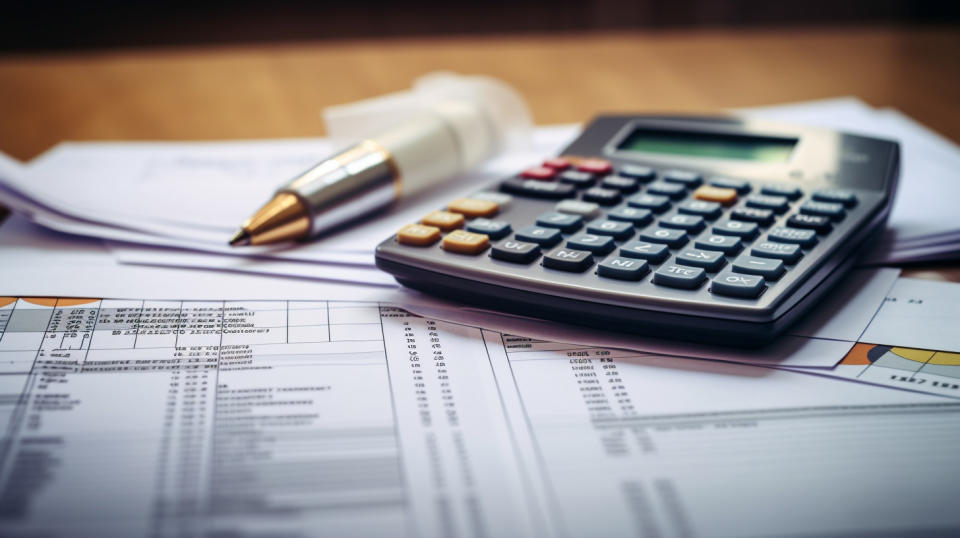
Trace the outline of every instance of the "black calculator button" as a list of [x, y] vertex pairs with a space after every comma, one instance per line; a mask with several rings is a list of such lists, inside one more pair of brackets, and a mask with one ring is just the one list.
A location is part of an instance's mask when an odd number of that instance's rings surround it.
[[604, 255], [612, 251], [616, 245], [614, 240], [611, 236], [583, 233], [579, 233], [570, 237], [565, 245], [571, 249], [584, 250], [599, 255]]
[[666, 245], [641, 241], [631, 241], [624, 244], [620, 249], [620, 255], [626, 257], [644, 259], [654, 263], [659, 263], [666, 259], [669, 254], [669, 251]]
[[698, 187], [702, 182], [702, 177], [700, 174], [692, 172], [679, 170], [671, 170], [665, 172], [662, 174], [664, 181], [681, 184], [689, 188]]
[[515, 234], [515, 239], [522, 241], [535, 243], [543, 247], [550, 247], [555, 245], [563, 238], [560, 230], [553, 228], [548, 228], [537, 226], [530, 226], [519, 230]]
[[627, 199], [627, 204], [630, 206], [644, 209], [648, 209], [654, 212], [659, 213], [666, 211], [671, 205], [670, 198], [666, 196], [643, 193], [634, 195]]
[[607, 218], [613, 220], [628, 222], [635, 226], [643, 226], [652, 222], [652, 212], [648, 209], [646, 209], [624, 206], [613, 209], [607, 213]]
[[631, 193], [636, 192], [638, 188], [638, 184], [637, 180], [620, 176], [611, 175], [604, 178], [601, 182], [601, 186], [605, 188], [617, 190], [624, 193]]
[[691, 233], [696, 233], [700, 231], [704, 228], [704, 219], [700, 216], [675, 213], [658, 219], [661, 227], [668, 228], [681, 229]]
[[781, 196], [775, 196], [760, 194], [754, 194], [745, 197], [745, 205], [752, 208], [767, 209], [771, 210], [778, 214], [786, 211], [789, 207], [789, 202], [788, 198]]
[[608, 220], [598, 220], [587, 224], [587, 232], [594, 234], [611, 236], [618, 240], [623, 240], [628, 239], [634, 235], [634, 229], [632, 223], [624, 221]]
[[768, 225], [772, 223], [774, 219], [774, 212], [768, 209], [760, 209], [749, 207], [739, 207], [732, 210], [730, 214], [730, 219], [756, 223], [760, 225]]
[[784, 262], [778, 259], [763, 258], [742, 254], [733, 261], [732, 270], [735, 272], [754, 275], [759, 275], [769, 280], [776, 280], [780, 278], [785, 271]]
[[615, 279], [637, 281], [649, 271], [649, 265], [647, 261], [640, 259], [634, 259], [622, 257], [614, 257], [604, 261], [598, 265], [597, 274], [600, 276]]
[[800, 229], [778, 226], [770, 229], [767, 235], [768, 240], [776, 242], [797, 244], [804, 248], [809, 248], [814, 246], [818, 242], [815, 230]]
[[655, 227], [642, 232], [639, 237], [641, 240], [654, 243], [660, 243], [665, 244], [672, 248], [677, 248], [681, 247], [687, 243], [687, 235], [684, 230]]
[[557, 212], [579, 215], [586, 217], [591, 217], [596, 216], [601, 212], [598, 204], [591, 202], [587, 202], [571, 199], [559, 201], [555, 207]]
[[565, 233], [571, 233], [576, 231], [582, 227], [583, 221], [583, 217], [579, 215], [556, 212], [548, 212], [538, 217], [535, 223], [539, 226], [552, 228], [556, 228]]
[[488, 235], [492, 240], [500, 239], [507, 236], [511, 231], [511, 226], [507, 221], [493, 220], [482, 218], [478, 218], [469, 222], [466, 227], [467, 231]]
[[715, 187], [722, 188], [734, 189], [740, 194], [745, 194], [751, 192], [751, 187], [748, 181], [730, 178], [717, 177], [710, 180], [710, 185]]
[[512, 178], [501, 183], [500, 187], [501, 191], [517, 195], [546, 199], [562, 199], [574, 196], [575, 192], [575, 188], [571, 185], [557, 182], [525, 179]]
[[811, 201], [807, 201], [800, 205], [799, 210], [801, 214], [821, 216], [827, 217], [834, 221], [838, 221], [842, 219], [846, 213], [844, 205], [840, 203]]
[[770, 185], [766, 185], [761, 188], [761, 193], [766, 195], [777, 196], [782, 196], [792, 200], [798, 199], [802, 194], [801, 189], [795, 186], [789, 185], [779, 185], [774, 184]]
[[712, 220], [718, 218], [722, 213], [722, 207], [720, 203], [700, 200], [688, 200], [678, 205], [677, 210], [681, 213], [693, 215], [698, 215], [706, 219]]
[[781, 243], [770, 241], [763, 241], [754, 244], [750, 252], [754, 256], [767, 258], [780, 259], [789, 264], [795, 263], [801, 258], [803, 254], [798, 244]]
[[645, 182], [652, 181], [656, 175], [654, 170], [650, 167], [635, 165], [622, 165], [618, 171], [619, 175]]
[[716, 251], [702, 250], [693, 248], [681, 249], [676, 256], [676, 263], [683, 265], [703, 268], [709, 272], [713, 272], [717, 271], [725, 265], [726, 261], [722, 252]]
[[732, 220], [723, 220], [713, 224], [712, 229], [715, 234], [741, 237], [749, 239], [757, 235], [758, 227], [757, 223]]
[[719, 274], [713, 279], [710, 290], [714, 294], [732, 297], [745, 298], [755, 298], [762, 292], [765, 287], [765, 280], [763, 276], [757, 275], [748, 275], [735, 273], [729, 270], [725, 270]]
[[655, 181], [647, 186], [646, 190], [648, 193], [666, 196], [675, 199], [679, 199], [684, 197], [686, 193], [686, 187], [682, 184], [674, 183], [670, 183], [663, 181]]
[[695, 240], [695, 247], [700, 249], [709, 250], [714, 250], [722, 252], [725, 254], [734, 254], [740, 251], [742, 247], [742, 241], [739, 237], [711, 234], [706, 234]]
[[491, 252], [491, 256], [496, 259], [514, 263], [530, 263], [539, 257], [540, 253], [540, 248], [538, 244], [512, 240], [507, 240], [493, 245]]
[[572, 185], [576, 187], [581, 188], [592, 186], [594, 184], [596, 176], [593, 174], [587, 172], [583, 172], [575, 170], [569, 170], [562, 172], [559, 176], [559, 181], [563, 183]]
[[839, 189], [823, 189], [814, 192], [812, 196], [814, 200], [824, 202], [840, 203], [848, 207], [853, 207], [857, 202], [857, 196], [851, 191]]
[[562, 247], [558, 247], [545, 254], [543, 260], [543, 266], [549, 268], [572, 272], [582, 272], [588, 269], [593, 263], [592, 257], [590, 252]]
[[706, 279], [705, 269], [675, 264], [669, 264], [661, 267], [655, 272], [652, 281], [655, 284], [678, 288], [689, 289], [694, 289], [701, 286]]
[[620, 191], [613, 189], [609, 189], [601, 187], [593, 187], [584, 191], [582, 197], [583, 200], [591, 202], [595, 202], [601, 205], [614, 205], [620, 202], [622, 198]]
[[830, 218], [821, 216], [801, 214], [796, 214], [789, 217], [786, 224], [790, 227], [813, 230], [820, 234], [824, 234], [830, 231], [832, 227]]

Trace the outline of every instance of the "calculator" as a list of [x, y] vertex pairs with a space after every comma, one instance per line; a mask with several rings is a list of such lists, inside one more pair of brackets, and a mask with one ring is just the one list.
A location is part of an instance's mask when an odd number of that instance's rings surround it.
[[406, 286], [468, 303], [513, 313], [633, 333], [755, 348], [769, 342], [816, 304], [854, 264], [863, 246], [882, 230], [891, 207], [899, 172], [899, 147], [896, 142], [821, 129], [733, 117], [695, 117], [608, 115], [598, 117], [561, 153], [427, 213], [382, 242], [376, 249], [376, 264]]

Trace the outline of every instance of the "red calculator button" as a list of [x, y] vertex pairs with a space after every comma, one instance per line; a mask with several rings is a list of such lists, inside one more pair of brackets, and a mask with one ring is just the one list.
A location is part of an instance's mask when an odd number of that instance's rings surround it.
[[542, 180], [552, 180], [556, 174], [556, 170], [543, 166], [538, 166], [526, 170], [520, 175], [524, 178]]
[[601, 159], [588, 158], [580, 161], [577, 165], [577, 169], [584, 172], [599, 174], [609, 174], [612, 170], [612, 164], [608, 161]]
[[562, 171], [567, 169], [571, 167], [571, 162], [566, 159], [557, 157], [545, 159], [541, 166], [553, 169], [557, 171]]

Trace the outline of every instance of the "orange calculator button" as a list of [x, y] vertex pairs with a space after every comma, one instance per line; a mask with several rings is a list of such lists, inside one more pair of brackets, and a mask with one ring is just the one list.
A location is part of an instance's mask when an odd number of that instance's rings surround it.
[[700, 200], [716, 202], [726, 205], [733, 204], [737, 199], [738, 194], [736, 190], [731, 188], [724, 188], [709, 186], [700, 186], [694, 193], [694, 198]]
[[450, 203], [447, 208], [451, 212], [462, 214], [469, 218], [484, 217], [489, 217], [494, 215], [498, 212], [499, 208], [498, 204], [492, 201], [467, 198], [459, 198]]
[[489, 245], [489, 237], [484, 234], [480, 234], [469, 232], [462, 230], [455, 230], [444, 237], [442, 243], [442, 248], [446, 251], [463, 254], [477, 254], [485, 250]]
[[398, 243], [415, 246], [429, 246], [436, 242], [441, 236], [441, 232], [439, 228], [432, 226], [427, 226], [420, 224], [408, 224], [401, 229], [397, 234]]
[[434, 211], [421, 218], [421, 224], [437, 227], [444, 231], [448, 231], [462, 227], [465, 221], [464, 216], [458, 213], [443, 211]]

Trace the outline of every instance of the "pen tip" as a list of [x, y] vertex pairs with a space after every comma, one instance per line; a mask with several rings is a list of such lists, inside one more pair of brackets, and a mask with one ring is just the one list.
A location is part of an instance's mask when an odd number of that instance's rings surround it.
[[251, 244], [251, 237], [247, 230], [241, 228], [233, 235], [229, 242], [229, 246], [247, 246]]

